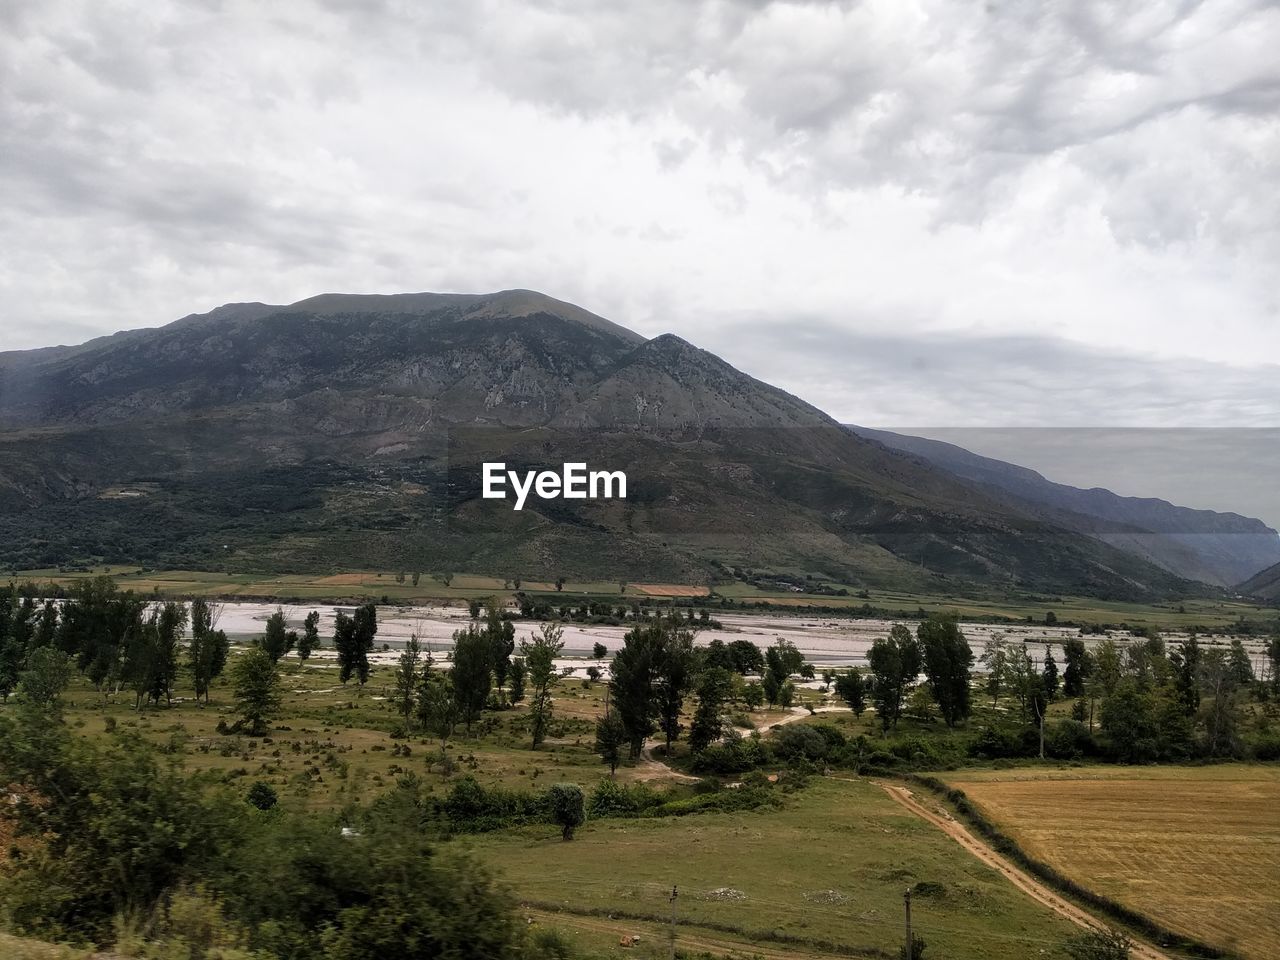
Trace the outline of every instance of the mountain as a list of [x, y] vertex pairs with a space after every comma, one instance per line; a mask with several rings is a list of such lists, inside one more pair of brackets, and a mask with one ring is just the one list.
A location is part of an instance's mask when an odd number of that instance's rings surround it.
[[851, 427], [857, 434], [919, 457], [973, 485], [978, 490], [999, 497], [1013, 497], [1026, 512], [1148, 560], [1181, 577], [1225, 587], [1235, 586], [1272, 564], [1280, 564], [1280, 534], [1260, 520], [1235, 514], [1181, 507], [1159, 499], [1121, 496], [1102, 488], [1082, 489], [1050, 481], [1034, 470], [982, 456], [947, 442], [860, 427]]
[[1236, 589], [1241, 595], [1280, 602], [1280, 562], [1258, 573], [1249, 579], [1239, 584]]
[[[581, 308], [531, 291], [488, 294], [323, 295], [290, 305], [232, 304], [155, 329], [133, 330], [71, 346], [0, 354], [0, 563], [16, 568], [114, 561], [179, 568], [305, 572], [359, 569], [485, 572], [502, 576], [701, 581], [726, 577], [732, 569], [821, 576], [856, 585], [947, 591], [966, 584], [1120, 597], [1166, 597], [1196, 588], [1159, 567], [984, 491], [914, 457], [853, 434], [817, 409], [669, 333], [650, 340]], [[521, 512], [479, 495], [480, 463], [492, 459], [523, 469], [580, 461], [628, 475], [627, 500], [534, 500]]]

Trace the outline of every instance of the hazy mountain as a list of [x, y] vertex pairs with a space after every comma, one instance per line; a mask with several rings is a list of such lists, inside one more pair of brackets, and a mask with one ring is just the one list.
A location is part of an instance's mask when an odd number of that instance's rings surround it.
[[1280, 535], [1260, 520], [1235, 514], [1181, 507], [1160, 499], [1121, 496], [1102, 488], [1082, 489], [1050, 481], [1036, 471], [978, 455], [951, 443], [860, 427], [852, 427], [859, 435], [879, 441], [892, 448], [916, 455], [995, 496], [1014, 497], [1023, 509], [1058, 525], [1083, 533], [1150, 561], [1182, 577], [1227, 587], [1240, 583], [1265, 568], [1280, 562]]
[[1255, 597], [1272, 600], [1280, 600], [1280, 562], [1254, 575], [1237, 586], [1238, 592], [1246, 596]]
[[[528, 577], [563, 574], [639, 580], [722, 576], [732, 566], [828, 576], [857, 584], [950, 590], [958, 581], [1114, 596], [1162, 596], [1188, 588], [1169, 572], [981, 491], [940, 469], [851, 433], [818, 410], [670, 334], [649, 340], [575, 306], [525, 290], [486, 295], [319, 296], [288, 306], [232, 304], [155, 329], [129, 331], [76, 346], [0, 354], [0, 562], [19, 567], [111, 560], [196, 568], [469, 570]], [[535, 501], [518, 514], [507, 503], [479, 499], [479, 462], [487, 458], [543, 469], [572, 459], [627, 472], [632, 487], [627, 501]]]

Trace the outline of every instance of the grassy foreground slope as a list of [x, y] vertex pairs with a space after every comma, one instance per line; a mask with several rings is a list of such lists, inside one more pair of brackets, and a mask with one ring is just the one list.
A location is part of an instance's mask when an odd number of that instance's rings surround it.
[[677, 914], [694, 929], [731, 930], [766, 945], [780, 944], [866, 956], [894, 956], [901, 941], [903, 891], [914, 888], [914, 927], [940, 956], [961, 960], [1064, 956], [1059, 947], [1075, 928], [1036, 905], [929, 825], [910, 815], [868, 781], [820, 780], [793, 796], [783, 809], [656, 820], [590, 822], [568, 845], [542, 826], [468, 838], [466, 846], [503, 873], [521, 898], [541, 906], [623, 919], [637, 916], [668, 917], [671, 885], [678, 886]]
[[1177, 931], [1260, 960], [1274, 956], [1280, 937], [1280, 767], [1229, 764], [1203, 767], [1084, 767], [1065, 770], [962, 771], [944, 776], [947, 782], [962, 791], [1030, 854], [1093, 890], [1140, 912]]

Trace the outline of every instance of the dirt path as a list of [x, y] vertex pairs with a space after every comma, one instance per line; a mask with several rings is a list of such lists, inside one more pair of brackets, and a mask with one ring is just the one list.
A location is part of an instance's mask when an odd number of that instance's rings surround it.
[[[1004, 858], [948, 814], [934, 811], [919, 801], [909, 789], [902, 785], [878, 781], [872, 781], [905, 808], [938, 828], [961, 845], [965, 850], [982, 862], [1000, 873], [1021, 891], [1059, 915], [1084, 928], [1104, 928], [1108, 925], [1064, 898]], [[1134, 940], [1132, 954], [1133, 960], [1173, 960], [1171, 956], [1141, 941]]]

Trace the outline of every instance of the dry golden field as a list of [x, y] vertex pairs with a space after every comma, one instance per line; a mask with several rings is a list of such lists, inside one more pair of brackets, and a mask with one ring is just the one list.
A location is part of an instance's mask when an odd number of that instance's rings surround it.
[[964, 772], [948, 777], [1034, 857], [1050, 864], [1087, 887], [1146, 914], [1170, 928], [1257, 960], [1274, 958], [1280, 939], [1280, 767], [1224, 765], [1192, 768], [1080, 768], [1075, 770]]

